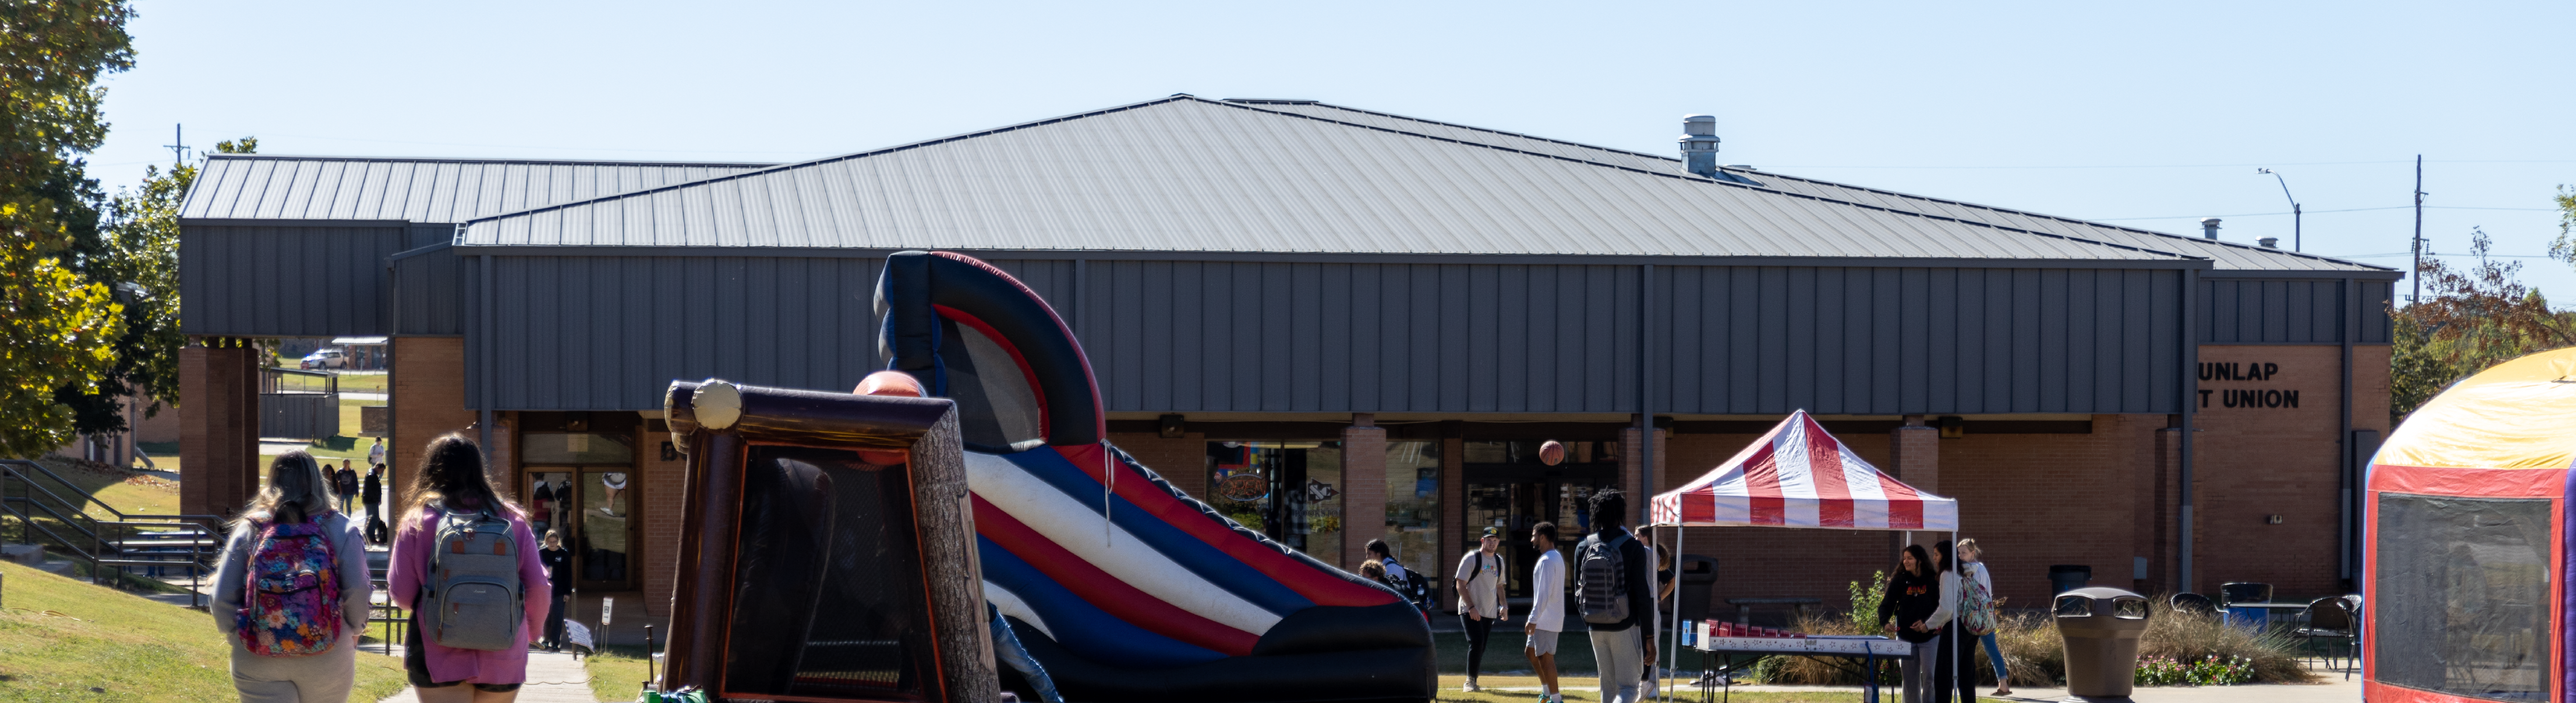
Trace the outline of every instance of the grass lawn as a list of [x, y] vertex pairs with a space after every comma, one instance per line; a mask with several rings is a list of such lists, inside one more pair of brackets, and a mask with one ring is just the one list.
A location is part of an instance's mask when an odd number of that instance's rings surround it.
[[[1499, 624], [1491, 635], [1483, 663], [1484, 673], [1534, 674], [1533, 666], [1523, 653], [1528, 637], [1521, 632], [1519, 620]], [[1589, 635], [1582, 632], [1560, 633], [1557, 655], [1557, 665], [1560, 672], [1591, 676], [1597, 667], [1590, 648]], [[1434, 633], [1439, 671], [1444, 675], [1466, 673], [1468, 647], [1464, 633]]]
[[637, 645], [607, 646], [594, 656], [585, 658], [583, 662], [590, 678], [590, 686], [595, 698], [602, 701], [632, 701], [640, 695], [642, 682], [646, 680], [647, 670], [644, 647]]
[[[0, 700], [169, 701], [227, 702], [237, 700], [229, 675], [230, 644], [205, 613], [159, 603], [10, 563], [0, 563], [0, 606], [0, 693]], [[371, 701], [393, 694], [404, 686], [400, 659], [364, 652], [358, 654], [357, 683], [352, 700]]]

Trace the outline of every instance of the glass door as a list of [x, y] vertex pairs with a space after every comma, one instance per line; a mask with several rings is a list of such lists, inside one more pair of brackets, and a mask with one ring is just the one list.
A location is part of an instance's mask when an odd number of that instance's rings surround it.
[[579, 477], [579, 538], [574, 554], [583, 590], [629, 590], [635, 587], [633, 548], [639, 541], [640, 522], [634, 519], [632, 473], [625, 467], [590, 467], [581, 471]]

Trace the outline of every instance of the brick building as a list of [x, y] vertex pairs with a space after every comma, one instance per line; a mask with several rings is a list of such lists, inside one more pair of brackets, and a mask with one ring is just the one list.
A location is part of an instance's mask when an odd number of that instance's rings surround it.
[[[2386, 425], [2390, 270], [2214, 238], [2171, 235], [1715, 165], [1712, 121], [1687, 123], [1682, 160], [1301, 101], [1200, 99], [1186, 95], [804, 163], [738, 164], [213, 156], [184, 207], [186, 511], [222, 511], [246, 499], [256, 475], [252, 345], [280, 337], [389, 335], [396, 472], [432, 435], [461, 430], [486, 439], [496, 475], [523, 499], [555, 495], [587, 590], [640, 590], [657, 613], [670, 593], [682, 482], [657, 405], [668, 380], [712, 377], [773, 386], [844, 389], [879, 367], [870, 292], [886, 253], [928, 247], [969, 252], [1012, 272], [1053, 304], [1084, 340], [1118, 444], [1192, 494], [1326, 561], [1355, 567], [1367, 539], [1388, 539], [1408, 567], [1444, 575], [1480, 527], [1579, 522], [1572, 507], [1605, 486], [1649, 493], [1699, 475], [1791, 411], [1805, 408], [1869, 460], [1923, 489], [1961, 499], [1963, 531], [1987, 544], [2003, 597], [2036, 603], [2050, 564], [2088, 565], [2097, 584], [2210, 592], [2222, 581], [2269, 581], [2286, 594], [2340, 592], [2352, 569], [2347, 486]], [[1716, 597], [1840, 597], [1845, 583], [1888, 566], [1889, 536], [1821, 531], [1708, 529], [1688, 536], [1689, 550], [1721, 561]], [[1538, 464], [1535, 446], [1552, 438], [1572, 447], [1566, 464]]]

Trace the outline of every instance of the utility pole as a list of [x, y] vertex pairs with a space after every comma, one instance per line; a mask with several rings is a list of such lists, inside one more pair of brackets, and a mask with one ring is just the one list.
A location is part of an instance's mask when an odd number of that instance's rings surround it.
[[2415, 185], [2413, 195], [2414, 218], [2413, 253], [2414, 267], [2407, 276], [2413, 281], [2413, 292], [2409, 298], [2410, 305], [2420, 301], [2421, 285], [2420, 271], [2424, 245], [2422, 234], [2423, 204], [2425, 193], [2422, 189], [2422, 156], [2418, 154], [2415, 166]]
[[185, 146], [183, 124], [174, 124], [174, 144], [164, 146], [173, 150], [174, 154], [174, 164], [184, 164], [186, 160], [186, 153], [189, 148]]

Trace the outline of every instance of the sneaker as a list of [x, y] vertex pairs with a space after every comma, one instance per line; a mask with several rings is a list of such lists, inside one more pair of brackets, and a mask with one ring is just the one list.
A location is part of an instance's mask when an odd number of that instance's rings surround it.
[[1466, 692], [1480, 692], [1481, 690], [1476, 679], [1470, 677], [1461, 689]]

